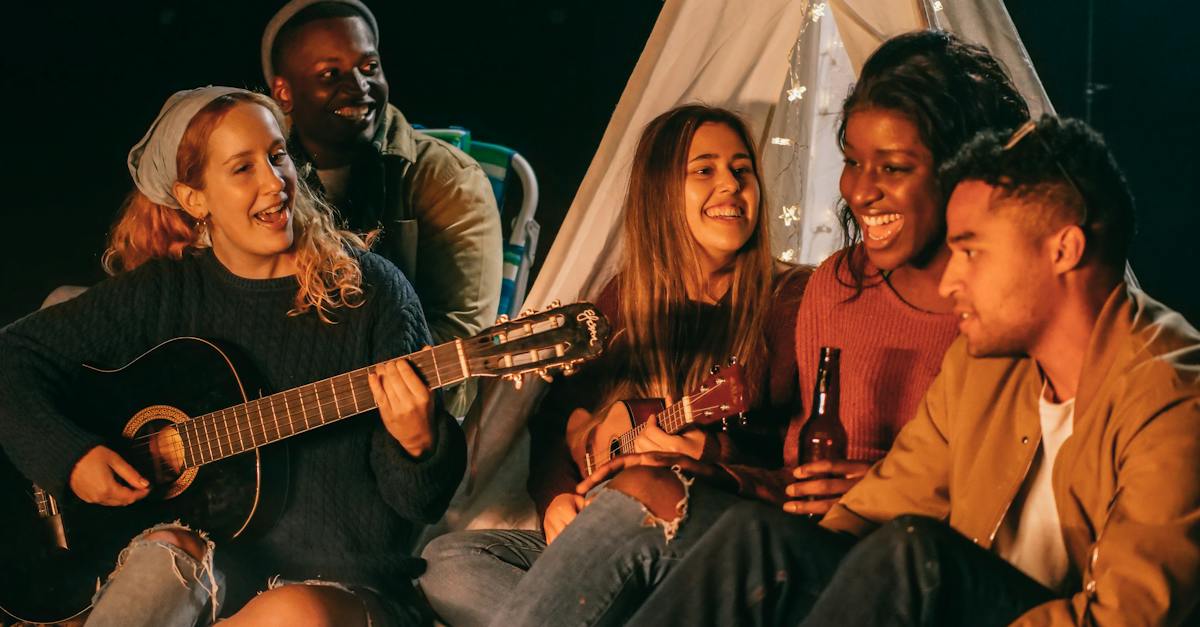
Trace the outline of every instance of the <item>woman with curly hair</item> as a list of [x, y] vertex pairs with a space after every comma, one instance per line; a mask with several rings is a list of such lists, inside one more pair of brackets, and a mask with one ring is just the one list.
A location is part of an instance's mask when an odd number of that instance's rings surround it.
[[[393, 266], [368, 251], [362, 238], [335, 228], [331, 213], [303, 184], [286, 149], [281, 113], [269, 98], [239, 89], [211, 87], [175, 93], [128, 158], [135, 186], [112, 233], [103, 264], [114, 276], [74, 299], [33, 314], [0, 331], [0, 445], [16, 467], [55, 497], [118, 508], [149, 495], [151, 483], [97, 434], [87, 415], [68, 417], [65, 409], [79, 363], [119, 367], [167, 340], [183, 336], [208, 338], [236, 348], [272, 388], [290, 389], [414, 352], [430, 341], [420, 306], [407, 280]], [[116, 569], [95, 596], [89, 625], [193, 625], [229, 615], [223, 624], [360, 625], [416, 622], [419, 615], [409, 579], [415, 574], [408, 547], [415, 527], [441, 516], [465, 467], [465, 445], [457, 423], [437, 407], [429, 390], [408, 363], [399, 359], [377, 367], [367, 380], [378, 411], [291, 438], [287, 502], [274, 525], [259, 536], [216, 547], [204, 533], [167, 520], [137, 536], [119, 556]]]

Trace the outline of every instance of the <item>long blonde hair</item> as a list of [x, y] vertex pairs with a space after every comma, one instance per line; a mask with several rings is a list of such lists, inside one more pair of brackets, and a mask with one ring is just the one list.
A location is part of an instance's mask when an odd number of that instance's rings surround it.
[[705, 123], [721, 123], [736, 132], [750, 153], [759, 190], [763, 189], [757, 150], [744, 121], [728, 110], [700, 105], [687, 105], [667, 111], [650, 122], [643, 132], [636, 149], [624, 208], [623, 233], [627, 257], [617, 285], [625, 331], [617, 340], [616, 350], [629, 353], [622, 358], [630, 369], [625, 378], [609, 396], [680, 397], [701, 383], [709, 368], [734, 356], [745, 366], [752, 399], [767, 367], [765, 330], [772, 292], [773, 261], [769, 248], [768, 219], [762, 214], [765, 201], [760, 193], [757, 223], [749, 240], [736, 255], [729, 293], [717, 305], [719, 316], [712, 329], [696, 330], [698, 306], [688, 298], [689, 281], [694, 288], [703, 282], [698, 248], [687, 222], [684, 209], [684, 181], [690, 144], [698, 128]]
[[[356, 307], [362, 304], [361, 269], [349, 250], [353, 248], [366, 250], [368, 243], [361, 236], [335, 227], [332, 209], [307, 187], [302, 176], [298, 176], [293, 212], [298, 289], [290, 315], [301, 315], [313, 309], [323, 322], [332, 322], [329, 314], [338, 307]], [[110, 233], [108, 247], [102, 258], [103, 267], [110, 275], [131, 270], [152, 259], [180, 259], [186, 254], [194, 254], [212, 245], [207, 226], [181, 210], [157, 204], [135, 188], [125, 200], [119, 218]], [[274, 116], [281, 129], [286, 128], [282, 112], [270, 98], [258, 93], [240, 92], [219, 96], [198, 112], [188, 124], [177, 153], [178, 181], [196, 189], [203, 189], [209, 137], [227, 113], [240, 103], [249, 103], [264, 107]]]

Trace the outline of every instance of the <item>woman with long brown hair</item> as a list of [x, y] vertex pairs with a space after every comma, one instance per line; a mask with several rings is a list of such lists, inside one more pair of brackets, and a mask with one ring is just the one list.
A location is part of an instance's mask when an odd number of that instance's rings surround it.
[[[179, 336], [207, 338], [237, 349], [270, 386], [284, 391], [417, 351], [429, 338], [419, 303], [406, 279], [390, 264], [366, 251], [362, 238], [335, 228], [330, 211], [305, 188], [286, 149], [281, 112], [270, 99], [238, 88], [210, 87], [175, 93], [128, 158], [135, 186], [113, 231], [104, 265], [114, 276], [74, 299], [33, 314], [0, 331], [0, 443], [15, 467], [55, 497], [114, 507], [138, 502], [151, 494], [150, 482], [99, 435], [99, 416], [67, 411], [80, 363], [119, 367]], [[378, 408], [374, 419], [348, 420], [290, 438], [287, 503], [274, 523], [259, 536], [216, 547], [201, 530], [166, 521], [139, 534], [119, 556], [116, 568], [95, 597], [88, 625], [193, 625], [229, 615], [223, 624], [366, 625], [420, 620], [409, 578], [415, 574], [408, 544], [413, 528], [442, 514], [465, 466], [465, 445], [456, 421], [436, 408], [428, 388], [405, 361], [377, 366], [365, 385]], [[187, 377], [195, 372], [183, 363], [170, 371]], [[312, 408], [326, 415], [319, 400]]]
[[[895, 434], [911, 417], [956, 331], [956, 320], [935, 288], [949, 253], [944, 240], [946, 198], [938, 178], [938, 166], [979, 129], [1019, 125], [1028, 108], [997, 61], [985, 49], [943, 32], [926, 31], [902, 35], [885, 42], [865, 63], [858, 82], [844, 104], [840, 138], [845, 160], [841, 182], [848, 245], [814, 271], [797, 314], [795, 345], [801, 391], [813, 390], [819, 346], [842, 348], [840, 414], [848, 435], [849, 460], [800, 463], [799, 436], [806, 410], [789, 423], [781, 469], [729, 471], [729, 467], [673, 453], [655, 452], [619, 458], [580, 484], [581, 493], [614, 474], [610, 487], [624, 484], [632, 471], [640, 478], [660, 476], [670, 467], [710, 484], [690, 492], [688, 516], [673, 529], [678, 536], [661, 551], [628, 551], [629, 522], [582, 513], [574, 525], [581, 535], [586, 531], [596, 550], [569, 555], [552, 548], [513, 593], [514, 600], [500, 618], [505, 625], [532, 625], [552, 621], [570, 624], [621, 624], [632, 618], [646, 599], [685, 598], [678, 586], [663, 594], [659, 584], [721, 576], [726, 565], [696, 557], [697, 547], [722, 546], [723, 536], [704, 533], [718, 517], [709, 502], [723, 494], [721, 486], [736, 485], [739, 493], [791, 513], [821, 516], [890, 446]], [[740, 612], [786, 585], [775, 579], [780, 570], [750, 554], [746, 563], [756, 587], [738, 585], [728, 596], [710, 595], [687, 611], [657, 613], [684, 624], [713, 621], [706, 608], [726, 609], [717, 624], [739, 623]], [[643, 498], [651, 513], [670, 504]], [[571, 560], [593, 562], [589, 572], [573, 567]], [[758, 598], [744, 603], [743, 588]]]
[[[739, 464], [773, 468], [781, 465], [781, 436], [794, 412], [796, 380], [793, 346], [795, 312], [808, 274], [772, 259], [757, 152], [745, 122], [728, 110], [692, 104], [665, 112], [647, 125], [637, 146], [622, 216], [623, 251], [620, 271], [601, 293], [596, 303], [615, 325], [609, 352], [572, 378], [555, 383], [529, 422], [532, 439], [529, 489], [543, 521], [543, 531], [504, 530], [459, 532], [435, 539], [422, 554], [429, 564], [420, 586], [441, 618], [452, 625], [483, 625], [511, 598], [513, 588], [549, 543], [553, 551], [587, 550], [588, 537], [570, 538], [573, 518], [582, 510], [629, 519], [633, 530], [645, 512], [629, 494], [632, 490], [601, 490], [588, 501], [575, 493], [586, 440], [603, 415], [602, 410], [617, 400], [635, 398], [680, 399], [697, 388], [713, 366], [727, 364], [732, 356], [744, 367], [749, 413], [745, 427], [735, 423], [724, 433], [695, 429], [672, 436], [651, 421], [634, 440], [635, 451], [669, 451], [735, 468]], [[660, 526], [646, 528], [629, 542], [660, 551], [672, 523], [665, 518]], [[668, 493], [686, 489], [673, 474], [665, 479]]]

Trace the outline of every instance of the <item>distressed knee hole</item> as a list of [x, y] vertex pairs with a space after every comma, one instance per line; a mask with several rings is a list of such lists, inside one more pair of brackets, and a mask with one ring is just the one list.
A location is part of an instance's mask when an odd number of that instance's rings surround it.
[[658, 525], [663, 527], [665, 538], [668, 542], [674, 538], [682, 521], [686, 518], [690, 487], [692, 480], [685, 477], [678, 468], [634, 467], [623, 471], [608, 483], [607, 487], [625, 494], [641, 504], [647, 515], [644, 526]]
[[175, 546], [183, 551], [198, 562], [204, 561], [208, 551], [208, 541], [202, 538], [193, 532], [180, 529], [160, 529], [146, 534], [142, 539], [148, 542], [158, 542]]

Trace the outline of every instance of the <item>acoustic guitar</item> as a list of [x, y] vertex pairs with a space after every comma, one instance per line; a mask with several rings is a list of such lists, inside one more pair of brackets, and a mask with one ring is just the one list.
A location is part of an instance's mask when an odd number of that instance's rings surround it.
[[656, 418], [656, 423], [663, 431], [673, 435], [691, 428], [709, 425], [721, 422], [727, 426], [730, 418], [742, 415], [747, 411], [746, 388], [742, 367], [738, 364], [732, 363], [727, 367], [714, 366], [707, 377], [696, 390], [669, 406], [661, 399], [635, 399], [618, 401], [608, 408], [602, 420], [595, 425], [586, 436], [584, 462], [580, 470], [587, 476], [591, 475], [597, 468], [618, 456], [634, 452], [634, 443], [651, 417]]
[[[18, 620], [35, 623], [61, 622], [86, 610], [100, 581], [111, 571], [120, 550], [139, 532], [159, 522], [178, 520], [217, 539], [239, 539], [267, 529], [283, 509], [288, 471], [284, 440], [376, 408], [367, 380], [375, 365], [255, 399], [260, 389], [251, 371], [233, 348], [199, 338], [176, 338], [163, 343], [115, 371], [84, 365], [78, 405], [67, 415], [88, 415], [88, 427], [151, 482], [151, 495], [126, 508], [89, 505], [71, 495], [58, 504], [22, 477], [7, 459], [0, 456], [0, 508], [7, 530], [0, 542], [0, 609]], [[609, 323], [591, 303], [577, 303], [506, 320], [469, 339], [460, 339], [404, 356], [433, 390], [474, 376], [506, 378], [517, 385], [528, 372], [546, 377], [557, 368], [569, 375], [578, 363], [598, 356], [608, 343]]]

